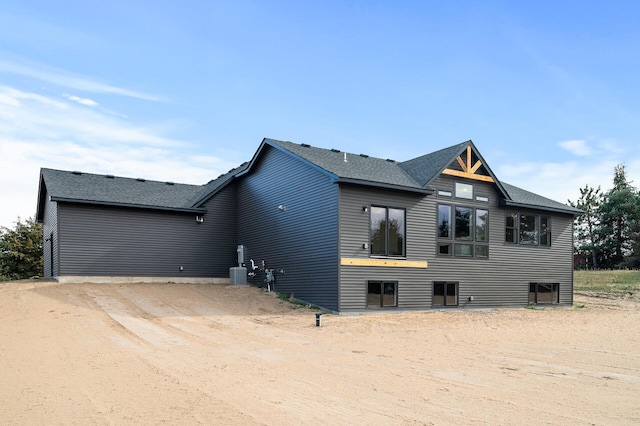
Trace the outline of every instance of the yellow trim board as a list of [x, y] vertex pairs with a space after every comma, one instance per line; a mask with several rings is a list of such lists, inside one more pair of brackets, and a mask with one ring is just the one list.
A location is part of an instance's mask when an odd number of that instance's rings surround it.
[[404, 260], [382, 259], [374, 259], [352, 258], [341, 258], [341, 266], [356, 266], [393, 267], [416, 268], [428, 268], [428, 261], [410, 261]]
[[442, 173], [444, 174], [462, 177], [472, 179], [488, 182], [494, 182], [494, 181], [490, 176], [482, 175], [460, 171], [449, 169], [444, 169]]

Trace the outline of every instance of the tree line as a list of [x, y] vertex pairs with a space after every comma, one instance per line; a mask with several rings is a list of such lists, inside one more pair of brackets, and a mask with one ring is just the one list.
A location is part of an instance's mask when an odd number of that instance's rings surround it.
[[35, 217], [22, 221], [19, 217], [14, 228], [0, 227], [0, 280], [10, 280], [23, 279], [41, 275], [43, 271], [43, 250], [42, 225], [36, 222]]
[[613, 180], [613, 187], [607, 191], [603, 191], [599, 185], [596, 189], [587, 185], [580, 189], [580, 196], [576, 202], [569, 200], [570, 205], [581, 210], [583, 214], [575, 218], [574, 229], [575, 266], [580, 268], [597, 269], [636, 269], [640, 267], [640, 193], [628, 179], [624, 164], [615, 166]]

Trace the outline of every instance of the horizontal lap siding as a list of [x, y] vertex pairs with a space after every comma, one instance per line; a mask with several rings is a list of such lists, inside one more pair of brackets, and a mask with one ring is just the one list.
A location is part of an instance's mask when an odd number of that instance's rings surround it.
[[[328, 176], [303, 162], [272, 147], [266, 147], [250, 174], [241, 178], [238, 184], [238, 243], [245, 246], [245, 262], [248, 266], [252, 258], [258, 265], [263, 258], [268, 268], [277, 269], [275, 290], [282, 293], [293, 293], [295, 298], [332, 310], [337, 310], [337, 221], [337, 187]], [[279, 205], [284, 205], [284, 212], [278, 209]]]
[[[519, 211], [552, 216], [552, 247], [517, 246], [505, 243], [505, 208], [499, 207], [496, 193], [492, 184], [453, 178], [440, 177], [433, 187], [453, 191], [454, 181], [460, 181], [473, 184], [477, 195], [489, 197], [489, 202], [461, 200], [450, 197], [429, 196], [419, 199], [411, 196], [344, 186], [341, 191], [341, 257], [369, 258], [368, 250], [362, 249], [362, 244], [369, 242], [369, 214], [362, 211], [362, 205], [377, 204], [387, 206], [407, 208], [407, 260], [428, 260], [428, 269], [341, 266], [341, 308], [345, 311], [354, 311], [366, 309], [366, 281], [371, 280], [395, 280], [399, 281], [398, 296], [398, 308], [409, 309], [430, 309], [432, 302], [432, 286], [434, 281], [459, 281], [459, 302], [461, 307], [483, 308], [488, 307], [522, 307], [528, 304], [529, 282], [560, 283], [560, 304], [569, 306], [572, 302], [573, 287], [572, 254], [572, 216], [529, 210]], [[489, 209], [490, 259], [446, 257], [436, 256], [436, 215], [438, 203]], [[473, 296], [473, 302], [468, 301], [469, 296]]]
[[[425, 221], [434, 220], [434, 212], [425, 198], [419, 195], [412, 195], [396, 191], [380, 190], [341, 184], [340, 199], [340, 254], [342, 258], [356, 258], [369, 259], [369, 249], [363, 249], [363, 243], [369, 243], [370, 212], [364, 212], [362, 207], [373, 205], [402, 208], [406, 209], [406, 260], [411, 261], [426, 261], [433, 257], [434, 249], [432, 245], [427, 243], [430, 231], [425, 227]], [[342, 312], [366, 309], [367, 280], [385, 280], [398, 281], [398, 308], [407, 309], [423, 308], [431, 303], [430, 287], [427, 276], [428, 270], [423, 268], [373, 267], [365, 266], [341, 266], [340, 271], [340, 303]]]
[[[488, 208], [490, 224], [489, 229], [490, 244], [489, 249], [489, 259], [445, 257], [436, 256], [430, 261], [429, 268], [430, 281], [459, 281], [459, 303], [461, 307], [483, 308], [498, 307], [522, 307], [528, 304], [529, 283], [537, 282], [560, 283], [560, 304], [567, 305], [572, 304], [573, 282], [573, 254], [572, 229], [573, 217], [569, 215], [554, 214], [530, 209], [512, 209], [498, 206], [498, 196], [492, 184], [443, 176], [434, 181], [434, 188], [447, 190], [454, 192], [454, 182], [472, 183], [476, 195], [488, 197], [490, 202], [482, 202], [462, 200], [451, 197], [436, 196], [431, 198], [434, 213], [438, 203], [468, 206], [479, 208]], [[552, 226], [552, 247], [524, 246], [505, 243], [505, 228], [506, 214], [509, 210], [540, 215], [551, 216]], [[434, 220], [432, 231], [434, 249], [435, 253], [436, 235]], [[473, 295], [473, 301], [467, 300]]]
[[228, 277], [229, 269], [236, 262], [235, 239], [235, 189], [230, 187], [203, 206], [208, 209], [204, 223], [197, 223], [194, 214], [127, 208], [108, 207], [63, 203], [59, 203], [60, 259], [61, 275], [116, 276], [149, 276]]

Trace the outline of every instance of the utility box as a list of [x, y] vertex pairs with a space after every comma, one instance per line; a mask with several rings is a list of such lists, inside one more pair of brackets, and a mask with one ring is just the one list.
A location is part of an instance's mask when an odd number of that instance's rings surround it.
[[247, 285], [247, 271], [246, 267], [230, 267], [230, 285]]

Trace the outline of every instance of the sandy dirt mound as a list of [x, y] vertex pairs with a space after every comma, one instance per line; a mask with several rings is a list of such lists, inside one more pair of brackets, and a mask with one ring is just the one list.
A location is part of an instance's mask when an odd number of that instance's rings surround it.
[[315, 326], [315, 311], [296, 307], [256, 288], [213, 285], [158, 284], [60, 284], [53, 282], [0, 282], [0, 425], [50, 424], [222, 424], [226, 425], [275, 424], [514, 424], [599, 424], [640, 424], [640, 306], [637, 302], [577, 296], [575, 308], [393, 313], [356, 316], [323, 315], [321, 328]]

